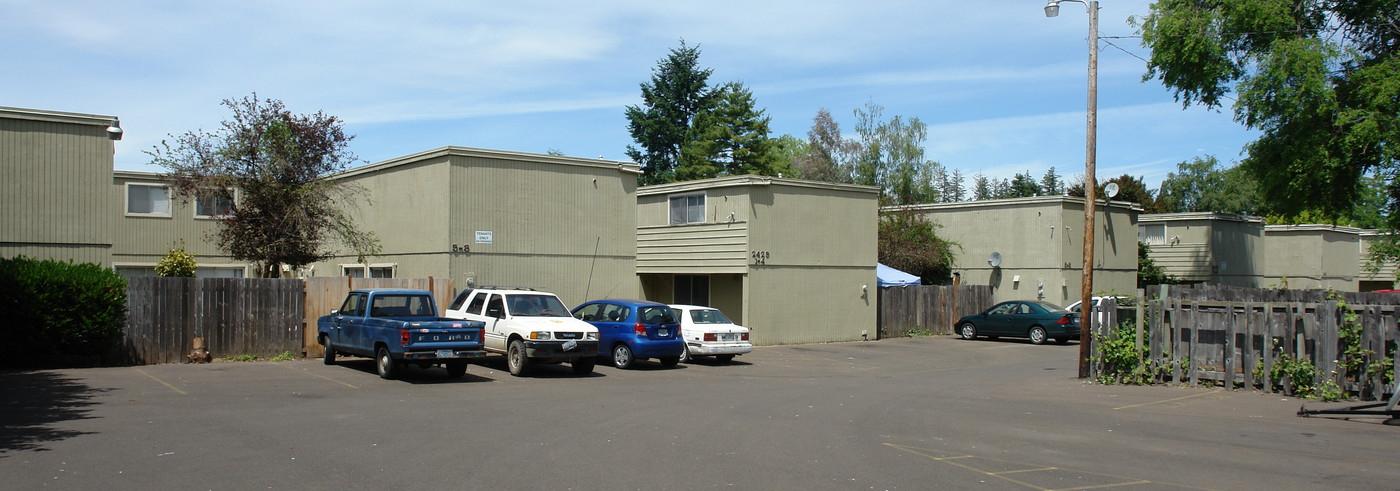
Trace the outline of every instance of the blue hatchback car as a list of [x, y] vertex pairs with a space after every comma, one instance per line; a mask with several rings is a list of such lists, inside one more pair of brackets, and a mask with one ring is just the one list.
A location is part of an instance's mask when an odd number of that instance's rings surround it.
[[664, 367], [676, 366], [686, 346], [681, 336], [679, 319], [675, 311], [665, 304], [642, 300], [616, 299], [591, 301], [580, 305], [572, 311], [573, 316], [595, 326], [599, 332], [598, 352], [600, 357], [611, 358], [614, 366], [624, 369], [629, 368], [639, 359], [657, 358]]

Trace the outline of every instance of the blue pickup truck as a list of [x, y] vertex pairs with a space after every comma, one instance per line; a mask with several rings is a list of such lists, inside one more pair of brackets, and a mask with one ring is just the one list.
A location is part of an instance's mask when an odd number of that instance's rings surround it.
[[451, 378], [464, 376], [470, 358], [484, 356], [482, 338], [484, 322], [439, 318], [432, 293], [425, 290], [405, 289], [365, 289], [351, 291], [340, 308], [318, 319], [318, 340], [325, 348], [324, 364], [333, 365], [337, 354], [352, 355], [375, 358], [378, 374], [385, 379], [395, 378], [405, 364], [412, 363], [424, 368], [442, 364]]

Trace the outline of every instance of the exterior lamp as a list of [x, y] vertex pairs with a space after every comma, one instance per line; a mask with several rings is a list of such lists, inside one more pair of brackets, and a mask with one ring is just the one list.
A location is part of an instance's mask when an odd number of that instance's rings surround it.
[[119, 118], [114, 117], [110, 125], [106, 130], [110, 140], [122, 140], [123, 131], [120, 127]]
[[1047, 17], [1056, 17], [1059, 12], [1059, 3], [1064, 2], [1084, 3], [1089, 17], [1089, 44], [1085, 174], [1084, 190], [1085, 194], [1085, 215], [1082, 286], [1079, 373], [1079, 378], [1089, 378], [1091, 350], [1090, 313], [1092, 290], [1094, 247], [1095, 191], [1096, 128], [1097, 104], [1097, 57], [1099, 4], [1097, 0], [1049, 0], [1044, 8]]

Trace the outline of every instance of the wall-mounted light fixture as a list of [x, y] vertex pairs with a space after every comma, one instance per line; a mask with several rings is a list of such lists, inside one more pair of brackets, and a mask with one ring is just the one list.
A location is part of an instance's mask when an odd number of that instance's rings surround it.
[[121, 140], [123, 135], [123, 131], [120, 127], [119, 118], [114, 117], [110, 126], [106, 129], [109, 139], [116, 141]]

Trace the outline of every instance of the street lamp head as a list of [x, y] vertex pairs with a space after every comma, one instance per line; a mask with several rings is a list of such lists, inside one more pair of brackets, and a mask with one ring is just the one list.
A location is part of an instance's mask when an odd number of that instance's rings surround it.
[[1056, 17], [1059, 12], [1059, 0], [1048, 0], [1047, 4], [1044, 8], [1045, 13], [1046, 17], [1051, 18]]

